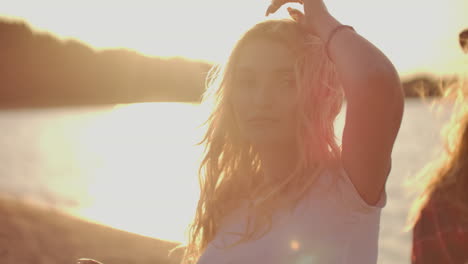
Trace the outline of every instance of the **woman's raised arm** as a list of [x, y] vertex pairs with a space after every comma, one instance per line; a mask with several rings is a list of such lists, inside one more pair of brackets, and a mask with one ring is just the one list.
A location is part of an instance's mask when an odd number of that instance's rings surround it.
[[391, 153], [402, 119], [404, 104], [404, 96], [398, 74], [393, 65], [383, 53], [368, 41], [352, 30], [344, 28], [338, 31], [333, 31], [342, 24], [329, 14], [322, 0], [304, 0], [305, 22], [310, 29], [322, 39], [328, 41], [327, 49], [330, 58], [334, 63], [343, 87], [347, 103], [346, 112], [346, 119], [342, 141], [342, 163], [350, 178], [363, 199], [370, 205], [375, 204], [384, 188], [387, 177], [391, 167]]

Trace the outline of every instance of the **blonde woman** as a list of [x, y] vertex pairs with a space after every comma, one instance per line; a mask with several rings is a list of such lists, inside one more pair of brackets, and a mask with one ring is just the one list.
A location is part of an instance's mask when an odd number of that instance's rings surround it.
[[[456, 100], [451, 121], [446, 127], [446, 149], [440, 160], [430, 164], [422, 171], [421, 176], [427, 179], [422, 193], [414, 205], [410, 216], [411, 224], [413, 228], [412, 263], [417, 264], [444, 263], [449, 264], [468, 263], [468, 96], [468, 86], [463, 75], [458, 82], [445, 94], [449, 99], [455, 94]], [[466, 54], [467, 50], [468, 30], [464, 30], [459, 36], [460, 45]]]
[[[212, 99], [214, 109], [207, 123], [208, 127], [203, 142], [206, 148], [200, 168], [200, 196], [194, 220], [189, 230], [189, 240], [182, 263], [213, 263], [376, 263], [377, 258], [380, 212], [386, 201], [385, 184], [391, 168], [391, 152], [401, 122], [403, 107], [403, 96], [398, 75], [390, 61], [375, 47], [350, 27], [340, 24], [327, 10], [322, 0], [274, 0], [267, 11], [267, 15], [275, 12], [288, 2], [298, 2], [304, 5], [304, 13], [295, 9], [288, 9], [293, 19], [268, 20], [255, 25], [242, 36], [235, 46], [225, 66], [211, 71], [209, 86], [205, 100]], [[336, 142], [333, 123], [342, 106], [343, 97], [347, 99], [345, 127], [341, 146]]]

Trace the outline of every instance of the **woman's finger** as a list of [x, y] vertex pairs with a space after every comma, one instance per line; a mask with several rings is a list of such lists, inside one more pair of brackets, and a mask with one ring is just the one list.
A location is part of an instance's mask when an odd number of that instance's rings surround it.
[[289, 14], [294, 20], [300, 24], [302, 24], [304, 20], [304, 14], [299, 10], [294, 8], [288, 7], [287, 10]]
[[303, 0], [272, 0], [272, 1], [266, 12], [266, 16], [268, 16], [270, 14], [274, 13], [282, 6], [287, 3], [298, 3], [303, 4]]

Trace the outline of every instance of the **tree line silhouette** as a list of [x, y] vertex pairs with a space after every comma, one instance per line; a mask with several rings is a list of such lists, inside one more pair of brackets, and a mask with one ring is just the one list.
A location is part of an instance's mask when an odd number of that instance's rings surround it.
[[[113, 49], [98, 51], [75, 40], [62, 40], [46, 33], [35, 32], [24, 22], [0, 21], [0, 108], [19, 107], [37, 107], [145, 102], [199, 102], [204, 89], [206, 75], [212, 65], [208, 63], [176, 57], [172, 58], [148, 57], [133, 51], [122, 49]], [[440, 86], [441, 82], [428, 75], [420, 75], [404, 81], [403, 86], [408, 97], [424, 96], [437, 96], [441, 94]], [[452, 79], [442, 80], [443, 84], [450, 83]]]
[[97, 51], [75, 40], [68, 40], [64, 41], [45, 33], [33, 32], [24, 22], [14, 22], [0, 21], [0, 107], [24, 107], [123, 103], [165, 101], [198, 102], [204, 89], [204, 80], [211, 65], [207, 63], [179, 58], [164, 58], [144, 56], [136, 52], [122, 49], [114, 49]]

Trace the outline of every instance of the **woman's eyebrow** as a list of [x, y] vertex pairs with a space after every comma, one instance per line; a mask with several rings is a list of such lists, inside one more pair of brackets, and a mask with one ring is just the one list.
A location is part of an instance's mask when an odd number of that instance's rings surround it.
[[[270, 73], [281, 74], [293, 75], [295, 70], [288, 67], [280, 67], [282, 68], [277, 68], [270, 71]], [[253, 73], [254, 71], [254, 70], [248, 67], [240, 67], [235, 71], [238, 73]]]
[[282, 73], [292, 74], [294, 73], [294, 69], [292, 69], [289, 67], [280, 67], [282, 68], [278, 68], [274, 70], [273, 71], [273, 72]]

